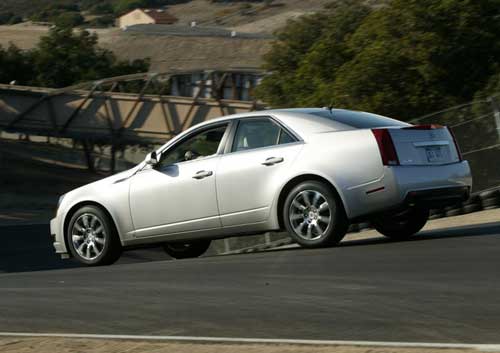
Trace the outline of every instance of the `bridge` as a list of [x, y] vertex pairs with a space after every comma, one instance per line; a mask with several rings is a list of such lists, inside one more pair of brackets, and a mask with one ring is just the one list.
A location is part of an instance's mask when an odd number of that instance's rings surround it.
[[[0, 85], [0, 129], [13, 133], [70, 139], [81, 142], [88, 158], [89, 167], [92, 166], [90, 146], [98, 144], [111, 146], [111, 170], [114, 171], [116, 150], [128, 145], [141, 145], [160, 144], [193, 125], [220, 116], [261, 109], [262, 105], [251, 97], [251, 91], [263, 73], [257, 70], [212, 70], [178, 71], [159, 73], [144, 73], [110, 78], [84, 83], [61, 89], [55, 89], [9, 85]], [[181, 91], [192, 96], [180, 96]]]

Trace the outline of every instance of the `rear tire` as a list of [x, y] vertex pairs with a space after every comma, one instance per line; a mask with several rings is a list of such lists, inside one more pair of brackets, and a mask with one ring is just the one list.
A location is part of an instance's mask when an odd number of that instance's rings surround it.
[[69, 250], [72, 256], [81, 263], [88, 266], [99, 266], [112, 264], [118, 260], [122, 251], [121, 242], [113, 222], [107, 214], [101, 208], [94, 206], [84, 206], [76, 211], [70, 219], [66, 233], [66, 238]]
[[310, 248], [315, 248], [335, 245], [341, 241], [345, 235], [348, 228], [348, 221], [342, 203], [336, 193], [332, 190], [330, 186], [322, 182], [314, 181], [307, 181], [299, 184], [290, 191], [284, 203], [283, 214], [284, 225], [287, 231], [296, 242], [303, 247]]
[[172, 257], [176, 259], [196, 258], [200, 256], [206, 252], [211, 244], [211, 240], [197, 240], [192, 242], [184, 243], [165, 243], [163, 246], [165, 252]]
[[418, 208], [409, 208], [396, 214], [386, 215], [373, 220], [374, 228], [380, 233], [392, 239], [396, 239], [401, 240], [406, 239], [420, 231], [426, 224], [429, 218], [429, 210]]

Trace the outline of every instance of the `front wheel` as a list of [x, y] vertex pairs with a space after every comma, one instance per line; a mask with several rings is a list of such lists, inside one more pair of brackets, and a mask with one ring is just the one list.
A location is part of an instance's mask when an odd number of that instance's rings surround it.
[[115, 262], [120, 257], [122, 249], [119, 237], [113, 222], [107, 214], [100, 208], [93, 206], [84, 206], [75, 212], [71, 218], [66, 233], [68, 247], [73, 257], [81, 263], [90, 266], [109, 265]]
[[373, 220], [373, 225], [378, 232], [392, 239], [406, 239], [420, 231], [425, 225], [429, 218], [429, 210], [427, 209], [416, 208], [412, 207], [398, 213], [383, 216]]
[[197, 240], [192, 242], [184, 243], [165, 243], [163, 246], [165, 252], [172, 257], [176, 259], [194, 258], [200, 256], [206, 252], [211, 244], [211, 240]]
[[348, 222], [340, 199], [330, 187], [324, 183], [316, 181], [307, 181], [298, 185], [290, 191], [285, 201], [283, 211], [283, 218], [286, 229], [292, 238], [301, 246], [311, 248], [322, 247], [334, 245], [341, 241], [347, 232]]

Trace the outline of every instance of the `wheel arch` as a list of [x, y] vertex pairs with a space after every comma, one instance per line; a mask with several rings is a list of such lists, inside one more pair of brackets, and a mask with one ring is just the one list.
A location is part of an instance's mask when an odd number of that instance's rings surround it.
[[331, 189], [341, 202], [343, 211], [348, 219], [348, 209], [345, 201], [338, 189], [331, 181], [324, 177], [317, 174], [311, 173], [307, 173], [296, 176], [288, 181], [282, 188], [279, 195], [276, 209], [278, 222], [280, 229], [284, 229], [283, 210], [284, 204], [287, 196], [290, 191], [296, 186], [303, 182], [308, 181], [317, 181], [321, 182], [325, 184]]
[[[86, 201], [81, 201], [73, 205], [66, 214], [64, 218], [63, 225], [63, 237], [65, 246], [67, 250], [67, 252], [71, 257], [71, 251], [70, 253], [69, 248], [67, 232], [70, 220], [77, 210], [83, 207], [88, 206], [94, 206], [98, 208], [106, 214], [112, 222], [112, 224], [115, 228], [115, 231], [118, 232], [118, 228], [116, 222], [114, 218], [111, 214], [106, 208], [106, 207], [99, 203], [95, 201], [85, 200]], [[119, 240], [121, 241], [121, 236]]]

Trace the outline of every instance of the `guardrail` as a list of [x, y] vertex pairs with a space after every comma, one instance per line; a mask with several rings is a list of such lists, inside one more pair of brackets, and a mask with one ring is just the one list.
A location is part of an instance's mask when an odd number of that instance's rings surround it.
[[500, 186], [500, 94], [481, 99], [422, 116], [411, 121], [416, 124], [429, 123], [433, 123], [445, 125], [451, 128], [459, 144], [464, 159], [468, 160], [471, 166], [473, 177], [473, 192], [481, 192], [486, 190], [493, 189]]

